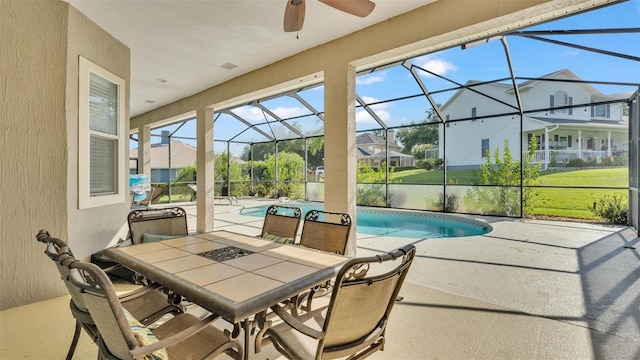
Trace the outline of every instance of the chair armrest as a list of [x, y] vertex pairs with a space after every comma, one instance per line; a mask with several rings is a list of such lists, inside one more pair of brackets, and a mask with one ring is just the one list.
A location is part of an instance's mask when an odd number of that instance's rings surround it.
[[215, 314], [211, 314], [204, 319], [179, 332], [159, 341], [152, 344], [141, 347], [138, 347], [130, 351], [134, 358], [138, 358], [138, 356], [151, 353], [158, 350], [165, 348], [184, 340], [202, 330], [203, 330], [214, 321], [218, 319], [219, 315]]
[[324, 337], [324, 333], [308, 326], [303, 323], [297, 318], [291, 315], [285, 308], [278, 305], [271, 306], [271, 308], [283, 321], [293, 328], [302, 333], [315, 339], [321, 339]]
[[137, 298], [144, 296], [149, 293], [153, 291], [157, 291], [161, 290], [161, 285], [154, 283], [150, 285], [142, 286], [139, 288], [128, 292], [119, 296], [120, 301], [123, 302], [130, 301]]
[[113, 272], [111, 271], [124, 267], [120, 264], [116, 264], [105, 268], [103, 268], [103, 271], [106, 273]]

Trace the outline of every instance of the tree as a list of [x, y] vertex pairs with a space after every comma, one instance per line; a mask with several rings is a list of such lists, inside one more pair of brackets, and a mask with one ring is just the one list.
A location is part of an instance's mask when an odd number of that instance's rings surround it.
[[305, 177], [304, 160], [299, 154], [286, 152], [278, 152], [278, 165], [277, 169], [278, 173], [278, 187], [276, 192], [276, 159], [274, 154], [267, 154], [265, 161], [254, 162], [254, 170], [259, 180], [253, 190], [257, 195], [267, 197], [283, 196], [293, 198], [304, 198], [304, 185]]
[[249, 185], [248, 183], [250, 179], [249, 175], [243, 173], [242, 165], [235, 161], [228, 162], [228, 153], [224, 152], [222, 153], [215, 154], [214, 165], [214, 170], [215, 192], [222, 195], [229, 195], [228, 186], [230, 180], [232, 183], [231, 195], [236, 196], [242, 196], [247, 192]]
[[520, 216], [520, 200], [521, 168], [522, 170], [522, 215], [531, 213], [533, 209], [533, 200], [537, 193], [536, 187], [539, 183], [541, 164], [535, 164], [535, 153], [537, 146], [535, 135], [529, 143], [527, 153], [523, 155], [522, 167], [519, 161], [513, 160], [507, 139], [504, 140], [504, 146], [502, 156], [500, 156], [500, 149], [496, 148], [492, 159], [491, 154], [487, 152], [487, 162], [482, 165], [477, 185], [468, 190], [465, 196], [465, 204], [470, 210], [489, 215]]
[[419, 151], [417, 148], [414, 152], [414, 147], [418, 146], [424, 148], [424, 147], [429, 148], [438, 145], [439, 137], [439, 119], [433, 108], [426, 112], [426, 118], [420, 123], [412, 123], [413, 126], [403, 128], [397, 131], [397, 139], [403, 146], [402, 152], [406, 154], [411, 154], [419, 158], [424, 158], [424, 150], [418, 155]]
[[[307, 166], [310, 168], [315, 168], [315, 167], [323, 164], [324, 152], [324, 137], [314, 137], [307, 140], [308, 153], [307, 158], [308, 162]], [[299, 155], [304, 159], [305, 155], [305, 139], [294, 139], [292, 140], [278, 141], [278, 152], [284, 152], [295, 153]], [[266, 159], [267, 155], [275, 152], [275, 142], [268, 142], [266, 143], [261, 143], [253, 144], [253, 161]], [[251, 146], [247, 145], [243, 150], [242, 159], [246, 161], [252, 160], [251, 155]]]

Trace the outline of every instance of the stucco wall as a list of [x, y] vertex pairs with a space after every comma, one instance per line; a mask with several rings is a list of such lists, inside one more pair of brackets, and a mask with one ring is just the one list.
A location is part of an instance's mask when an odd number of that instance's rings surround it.
[[[78, 71], [80, 55], [125, 80], [125, 116], [128, 120], [129, 110], [130, 49], [103, 30], [76, 9], [70, 6], [69, 8], [67, 60], [66, 115], [68, 138], [68, 155], [67, 182], [68, 186], [67, 199], [68, 205], [67, 210], [69, 222], [68, 233], [68, 241], [73, 250], [76, 257], [85, 257], [105, 247], [122, 227], [126, 227], [126, 216], [129, 211], [129, 205], [125, 202], [115, 205], [79, 210], [78, 205], [78, 165], [77, 160], [78, 140]], [[128, 141], [125, 140], [126, 147], [125, 152], [121, 155], [124, 159], [126, 174], [129, 166], [128, 156], [129, 150]], [[124, 131], [128, 135], [129, 122], [127, 120]]]
[[0, 231], [2, 243], [0, 281], [0, 311], [67, 293], [54, 266], [44, 254], [44, 246], [35, 240], [35, 234], [42, 228], [48, 229], [53, 235], [69, 241], [78, 257], [83, 257], [107, 243], [119, 229], [126, 215], [127, 204], [86, 211], [77, 211], [77, 86], [77, 54], [82, 54], [129, 80], [129, 50], [62, 1], [0, 1], [0, 8], [0, 59], [1, 139], [2, 157], [0, 172], [2, 215], [0, 219]]
[[46, 228], [64, 238], [67, 234], [66, 194], [67, 140], [65, 121], [65, 107], [67, 6], [56, 2], [11, 2], [1, 1], [0, 5], [1, 61], [2, 80], [0, 84], [0, 97], [3, 101], [1, 114], [2, 158], [0, 178], [3, 210], [1, 218], [2, 258], [0, 276], [0, 310], [64, 294], [65, 290], [53, 266], [43, 253], [44, 247], [35, 241], [35, 235], [40, 228]]

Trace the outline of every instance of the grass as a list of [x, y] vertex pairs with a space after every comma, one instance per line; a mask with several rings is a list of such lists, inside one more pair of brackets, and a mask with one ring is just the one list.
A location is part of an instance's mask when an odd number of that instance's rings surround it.
[[[595, 201], [606, 195], [620, 194], [626, 197], [629, 191], [623, 189], [607, 189], [553, 188], [551, 186], [572, 187], [628, 187], [628, 168], [623, 168], [567, 169], [544, 171], [540, 174], [541, 185], [534, 200], [533, 216], [541, 216], [560, 217], [584, 219], [596, 219], [591, 210]], [[428, 171], [415, 169], [397, 172], [393, 175], [395, 179], [400, 179], [402, 184], [443, 184], [443, 170], [437, 170]], [[476, 181], [480, 170], [451, 170], [446, 173], [450, 184], [463, 185], [473, 185]]]

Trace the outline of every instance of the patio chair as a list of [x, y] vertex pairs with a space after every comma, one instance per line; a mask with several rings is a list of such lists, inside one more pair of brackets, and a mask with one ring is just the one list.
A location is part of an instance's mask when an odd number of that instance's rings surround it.
[[[129, 230], [127, 240], [115, 246], [126, 246], [132, 244], [136, 244], [147, 241], [156, 241], [178, 236], [184, 236], [188, 235], [188, 231], [186, 215], [186, 211], [180, 207], [171, 207], [167, 208], [151, 208], [134, 210], [128, 213], [127, 219]], [[121, 266], [104, 255], [104, 249], [91, 255], [91, 262], [97, 265], [107, 272], [111, 277], [120, 279], [135, 283], [145, 282], [134, 272]]]
[[272, 205], [267, 208], [260, 237], [278, 242], [280, 243], [291, 244], [295, 243], [302, 213], [300, 208], [296, 207], [279, 205]]
[[[68, 264], [76, 261], [71, 250], [65, 242], [57, 238], [52, 238], [46, 230], [41, 230], [36, 237], [38, 241], [47, 245], [45, 253], [55, 264], [71, 296], [70, 305], [70, 310], [76, 321], [74, 335], [66, 357], [67, 360], [72, 359], [80, 334], [82, 327], [92, 340], [97, 343], [98, 339], [98, 332], [93, 321], [82, 296], [75, 286], [70, 283]], [[119, 298], [123, 306], [137, 319], [143, 324], [151, 324], [165, 315], [170, 314], [176, 315], [184, 312], [184, 308], [173, 294], [165, 291], [157, 285], [143, 287], [123, 295]]]
[[346, 247], [352, 222], [350, 215], [346, 213], [332, 212], [317, 210], [309, 210], [306, 214], [304, 219], [300, 242], [300, 245], [328, 252], [340, 254], [345, 254]]
[[261, 350], [263, 343], [273, 343], [276, 349], [289, 359], [331, 359], [341, 357], [352, 359], [364, 358], [379, 350], [383, 350], [386, 336], [386, 327], [394, 304], [415, 255], [415, 246], [410, 244], [387, 254], [368, 257], [351, 259], [338, 273], [328, 306], [315, 309], [300, 316], [291, 315], [284, 307], [277, 305], [270, 308], [284, 321], [273, 325], [272, 321], [267, 321], [256, 337], [256, 353]]
[[132, 244], [142, 243], [146, 240], [154, 241], [161, 240], [152, 235], [168, 236], [172, 237], [188, 235], [188, 231], [186, 215], [186, 211], [180, 207], [171, 207], [167, 208], [152, 208], [132, 211], [128, 214], [127, 219], [129, 230], [128, 236]]
[[243, 356], [243, 348], [237, 341], [231, 340], [223, 331], [211, 325], [220, 316], [210, 315], [203, 319], [187, 313], [178, 314], [159, 326], [152, 329], [137, 321], [122, 305], [109, 278], [104, 271], [94, 264], [80, 261], [75, 261], [69, 264], [70, 271], [69, 276], [70, 282], [82, 296], [98, 330], [99, 359], [140, 359], [145, 358], [158, 359], [210, 359], [223, 353], [240, 360]]
[[[350, 215], [346, 213], [322, 211], [320, 210], [311, 210], [306, 213], [299, 245], [312, 248], [323, 251], [340, 254], [345, 253], [350, 230], [352, 222]], [[298, 309], [310, 310], [313, 298], [317, 293], [323, 295], [330, 293], [331, 281], [327, 281], [326, 283], [315, 287], [308, 292], [302, 293], [290, 300], [293, 302], [292, 313], [297, 314]]]

